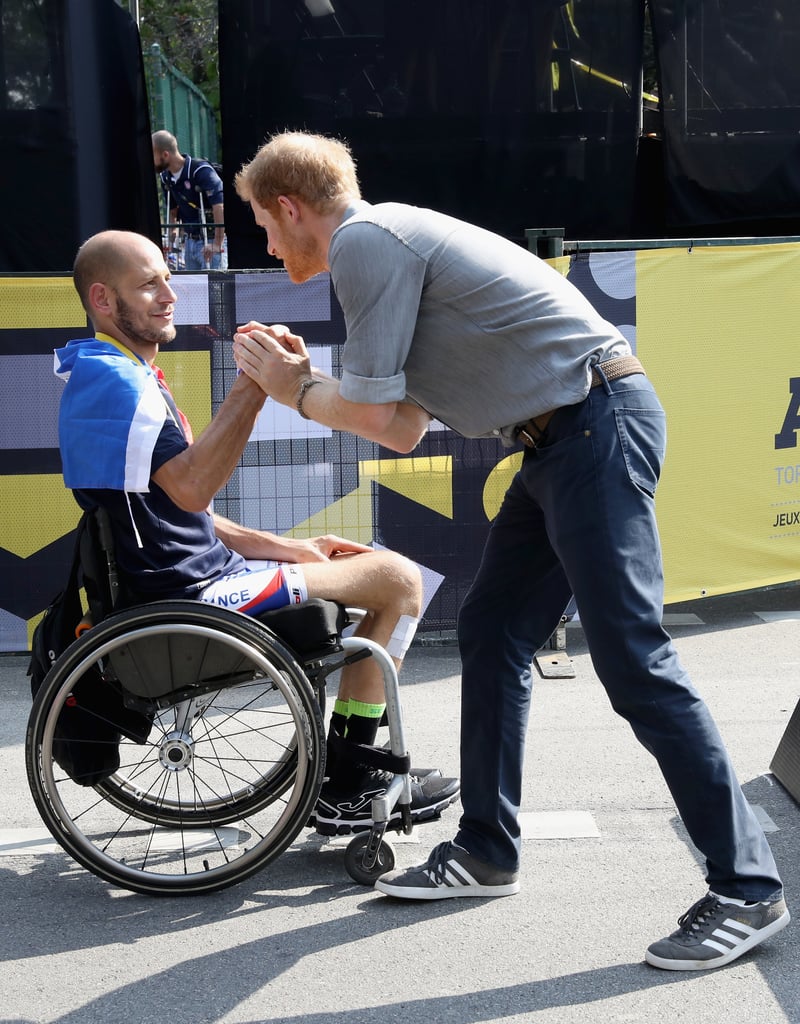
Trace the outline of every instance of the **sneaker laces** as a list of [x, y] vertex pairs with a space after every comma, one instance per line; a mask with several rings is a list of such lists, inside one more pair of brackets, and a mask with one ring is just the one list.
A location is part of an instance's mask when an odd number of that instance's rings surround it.
[[703, 928], [721, 905], [719, 900], [715, 895], [707, 894], [694, 904], [679, 918], [677, 923], [684, 932], [689, 935]]
[[436, 884], [441, 884], [445, 881], [448, 864], [451, 856], [451, 852], [452, 848], [455, 844], [451, 841], [444, 841], [433, 848], [429, 856], [426, 866], [431, 875], [431, 880]]

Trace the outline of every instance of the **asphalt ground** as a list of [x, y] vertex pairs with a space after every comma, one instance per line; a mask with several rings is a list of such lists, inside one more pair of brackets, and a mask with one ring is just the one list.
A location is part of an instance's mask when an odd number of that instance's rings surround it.
[[[23, 744], [30, 699], [23, 657], [0, 655], [0, 1023], [149, 1024], [310, 1022], [314, 1024], [532, 1022], [551, 1024], [603, 1021], [781, 1024], [800, 1021], [800, 962], [796, 923], [727, 968], [699, 973], [662, 972], [642, 962], [647, 944], [674, 929], [677, 917], [706, 891], [700, 866], [655, 764], [612, 711], [594, 674], [579, 624], [566, 631], [575, 678], [536, 679], [525, 772], [522, 892], [499, 900], [396, 901], [354, 884], [344, 870], [342, 847], [306, 832], [267, 870], [224, 892], [200, 897], [151, 898], [113, 889], [60, 853], [37, 846], [43, 828], [27, 788]], [[750, 802], [757, 807], [783, 876], [790, 908], [800, 919], [800, 808], [768, 769], [800, 694], [800, 588], [790, 587], [669, 607], [665, 618], [681, 656], [716, 717]], [[402, 698], [414, 762], [458, 771], [458, 657], [454, 646], [413, 646], [403, 673]], [[432, 845], [453, 835], [458, 806], [396, 847], [399, 866], [423, 860]]]

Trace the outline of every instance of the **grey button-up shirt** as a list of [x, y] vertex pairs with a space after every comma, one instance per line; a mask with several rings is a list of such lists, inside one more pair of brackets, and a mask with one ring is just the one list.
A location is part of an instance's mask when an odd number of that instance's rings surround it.
[[513, 443], [514, 426], [552, 409], [584, 400], [589, 391], [592, 362], [630, 353], [628, 342], [560, 273], [525, 249], [493, 233], [433, 211], [394, 203], [375, 205], [355, 203], [331, 239], [329, 255], [332, 282], [345, 317], [347, 338], [343, 354], [342, 397], [353, 402], [380, 403], [411, 399], [455, 431], [470, 437], [501, 435], [506, 444]]

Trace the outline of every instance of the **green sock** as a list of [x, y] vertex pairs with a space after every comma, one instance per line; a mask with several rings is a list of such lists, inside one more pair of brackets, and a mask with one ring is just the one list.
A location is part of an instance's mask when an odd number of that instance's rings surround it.
[[349, 704], [349, 713], [345, 733], [345, 737], [353, 742], [368, 745], [374, 745], [382, 716], [385, 708], [385, 704], [372, 704], [350, 699]]

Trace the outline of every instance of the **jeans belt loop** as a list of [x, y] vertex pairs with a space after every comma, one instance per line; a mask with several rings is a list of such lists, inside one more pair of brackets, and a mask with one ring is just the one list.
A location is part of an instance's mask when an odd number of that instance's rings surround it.
[[[591, 389], [606, 383], [635, 374], [645, 374], [644, 367], [636, 356], [626, 355], [607, 360], [599, 364], [602, 368], [599, 372], [592, 365]], [[555, 409], [532, 418], [519, 426], [516, 431], [516, 437], [524, 445], [529, 448], [535, 449], [541, 441], [547, 426], [557, 409]]]

